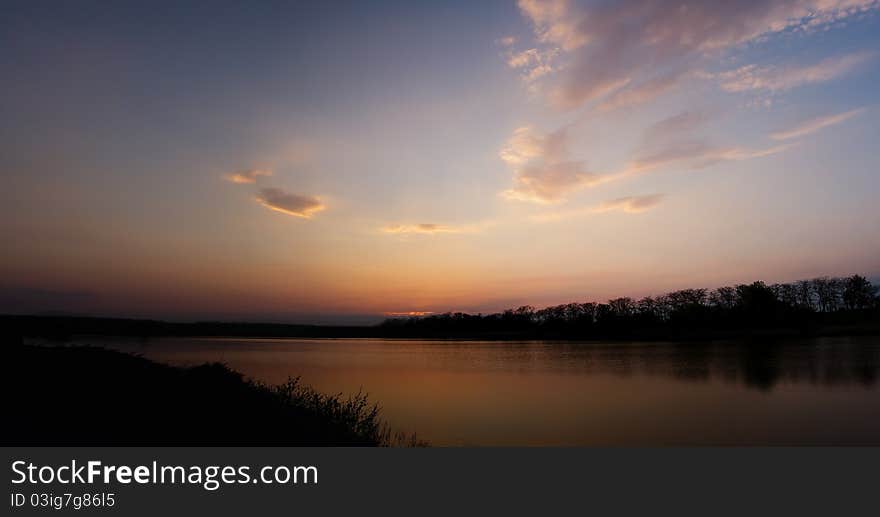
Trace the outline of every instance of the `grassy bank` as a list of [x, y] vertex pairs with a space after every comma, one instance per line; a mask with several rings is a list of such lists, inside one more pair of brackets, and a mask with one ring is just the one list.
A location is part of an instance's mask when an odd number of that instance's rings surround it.
[[3, 347], [8, 371], [5, 392], [7, 412], [4, 434], [9, 445], [178, 445], [372, 446], [421, 445], [414, 437], [392, 432], [379, 417], [379, 408], [362, 393], [348, 397], [321, 394], [293, 379], [284, 385], [270, 386], [251, 381], [221, 364], [216, 363], [187, 368], [172, 367], [127, 354], [95, 347], [39, 347], [8, 343]]

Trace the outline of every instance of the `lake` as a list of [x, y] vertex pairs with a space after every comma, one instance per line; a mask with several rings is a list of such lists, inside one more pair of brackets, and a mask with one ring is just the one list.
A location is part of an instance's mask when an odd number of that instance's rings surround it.
[[322, 392], [349, 394], [362, 389], [382, 407], [382, 415], [394, 428], [412, 432], [434, 445], [696, 445], [867, 444], [880, 445], [880, 337], [841, 337], [755, 343], [614, 343], [449, 341], [358, 339], [116, 338], [94, 337], [74, 341], [114, 348], [175, 365], [191, 365], [218, 360], [254, 379], [277, 384], [294, 375]]

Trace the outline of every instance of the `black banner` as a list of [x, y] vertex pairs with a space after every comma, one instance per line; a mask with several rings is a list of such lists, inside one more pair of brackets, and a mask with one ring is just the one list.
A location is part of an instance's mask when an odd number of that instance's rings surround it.
[[430, 514], [463, 515], [643, 515], [659, 512], [692, 515], [849, 515], [876, 509], [876, 468], [880, 461], [880, 449], [777, 448], [675, 449], [422, 449], [264, 448], [3, 448], [8, 515], [93, 514], [139, 516], [198, 514], [205, 515], [415, 515]]

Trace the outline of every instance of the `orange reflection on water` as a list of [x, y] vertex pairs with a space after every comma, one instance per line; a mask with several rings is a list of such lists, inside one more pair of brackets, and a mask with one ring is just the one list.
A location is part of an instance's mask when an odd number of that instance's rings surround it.
[[254, 378], [275, 384], [298, 374], [307, 383], [326, 393], [353, 393], [363, 389], [382, 406], [382, 414], [393, 427], [414, 432], [434, 445], [519, 445], [880, 444], [880, 387], [877, 382], [880, 365], [880, 343], [877, 338], [832, 338], [790, 343], [716, 344], [473, 342], [351, 339], [339, 340], [286, 340], [202, 338], [167, 338], [136, 343], [111, 339], [103, 343], [177, 365], [220, 360]]

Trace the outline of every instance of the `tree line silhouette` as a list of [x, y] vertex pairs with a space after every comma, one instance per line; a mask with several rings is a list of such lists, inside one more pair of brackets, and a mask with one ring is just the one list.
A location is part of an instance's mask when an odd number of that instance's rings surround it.
[[528, 305], [487, 315], [456, 312], [422, 317], [394, 318], [384, 321], [380, 326], [386, 335], [450, 335], [515, 335], [541, 337], [604, 337], [623, 336], [644, 337], [762, 329], [796, 329], [807, 332], [821, 330], [834, 325], [842, 332], [876, 331], [880, 313], [880, 299], [877, 295], [878, 289], [862, 275], [854, 275], [846, 278], [822, 277], [788, 283], [767, 285], [762, 281], [713, 289], [683, 289], [656, 296], [648, 296], [638, 300], [628, 297], [615, 298], [603, 303], [570, 303], [538, 309]]
[[767, 285], [762, 281], [713, 289], [685, 289], [637, 300], [627, 297], [616, 298], [603, 303], [570, 303], [537, 309], [529, 305], [492, 314], [473, 314], [454, 312], [423, 317], [392, 318], [373, 326], [319, 325], [231, 322], [184, 322], [91, 317], [15, 315], [0, 315], [0, 334], [21, 337], [37, 337], [63, 341], [77, 335], [134, 336], [228, 336], [259, 337], [396, 338], [567, 339], [611, 338], [630, 339], [703, 338], [757, 332], [765, 333], [846, 334], [880, 334], [880, 300], [877, 287], [860, 274], [844, 278], [821, 277], [784, 284]]

